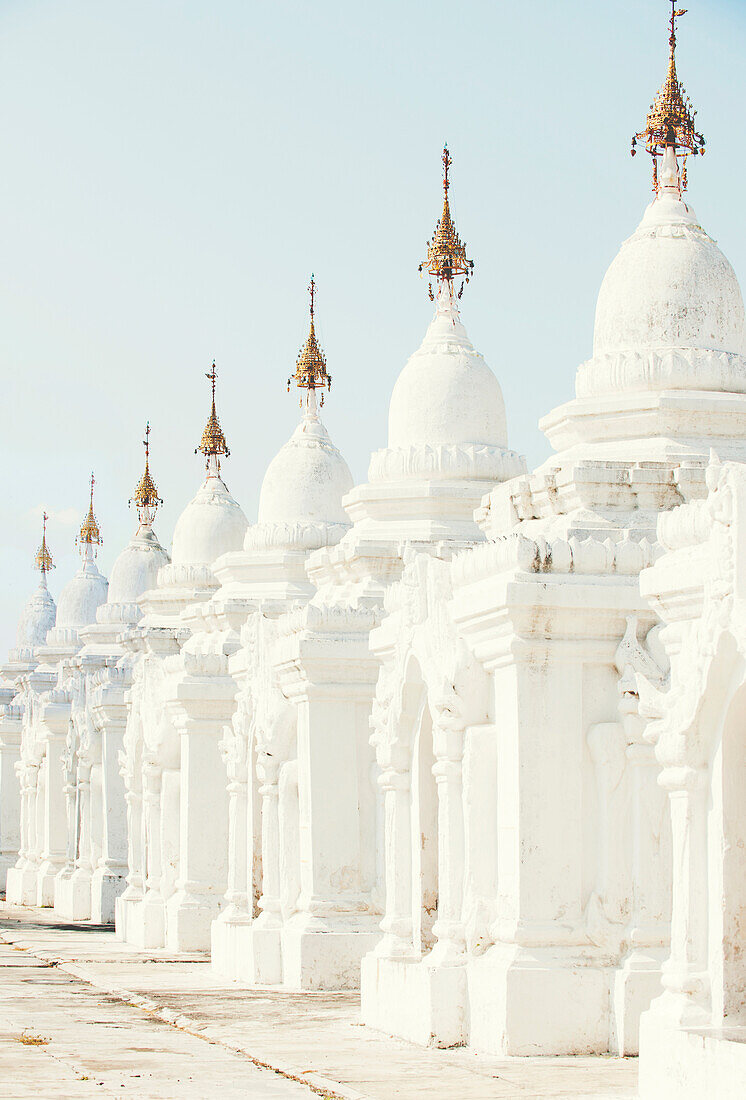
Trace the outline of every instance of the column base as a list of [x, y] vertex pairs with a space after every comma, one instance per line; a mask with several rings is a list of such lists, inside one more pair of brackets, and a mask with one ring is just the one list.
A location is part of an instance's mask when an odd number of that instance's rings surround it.
[[528, 949], [509, 944], [496, 944], [482, 956], [470, 959], [467, 966], [470, 1030], [469, 1045], [483, 1052], [503, 1056], [601, 1054], [609, 1050], [609, 972], [603, 966], [572, 951], [556, 947]]
[[[278, 984], [282, 981], [282, 966], [279, 928], [271, 930], [257, 928], [257, 921], [244, 911], [237, 910], [230, 906], [213, 921], [211, 932], [211, 963], [213, 971], [222, 977], [249, 985]], [[274, 944], [268, 941], [272, 938], [276, 940]]]
[[6, 878], [6, 903], [16, 905], [36, 905], [38, 874], [38, 867], [33, 865], [27, 865], [21, 868], [15, 867], [9, 869]]
[[641, 1014], [649, 1008], [652, 1001], [662, 993], [662, 967], [664, 960], [664, 948], [643, 951], [637, 950], [630, 953], [615, 974], [612, 987], [612, 1052], [620, 1056], [636, 1056], [639, 1051], [639, 1031]]
[[639, 1100], [743, 1100], [746, 1077], [746, 1021], [722, 1028], [679, 1028], [655, 1009], [657, 1005], [642, 1015], [640, 1030]]
[[175, 952], [209, 952], [211, 945], [211, 929], [213, 921], [218, 917], [223, 903], [222, 896], [203, 894], [197, 895], [178, 889], [167, 901], [165, 909], [166, 927], [165, 943], [168, 949]]
[[109, 868], [96, 868], [91, 878], [91, 919], [94, 923], [103, 924], [114, 924], [116, 901], [126, 888], [126, 868], [119, 872], [114, 871]]
[[15, 866], [18, 860], [18, 851], [12, 852], [8, 851], [0, 855], [0, 892], [7, 892], [7, 875]]
[[127, 886], [122, 894], [115, 901], [115, 934], [117, 939], [127, 943], [130, 939], [129, 931], [134, 907], [142, 903], [143, 897], [141, 889]]
[[46, 858], [42, 863], [38, 871], [37, 882], [36, 905], [40, 907], [53, 907], [55, 903], [56, 885], [57, 878], [64, 867], [64, 861], [55, 862]]
[[427, 957], [385, 957], [372, 952], [361, 961], [361, 1021], [376, 1029], [422, 1045], [446, 1048], [465, 1044], [468, 1039], [468, 1007], [466, 957], [461, 965], [438, 965]]
[[91, 919], [91, 876], [89, 872], [78, 868], [71, 874], [63, 870], [57, 877], [54, 896], [54, 913], [66, 920], [79, 921]]
[[141, 898], [128, 901], [126, 912], [126, 942], [138, 948], [148, 950], [164, 948], [165, 944], [165, 905], [160, 895], [151, 889]]
[[295, 914], [284, 926], [282, 932], [283, 984], [287, 990], [331, 990], [358, 989], [360, 985], [360, 970], [362, 958], [376, 946], [381, 936], [378, 924], [381, 917], [341, 915], [338, 920], [333, 917], [321, 919], [304, 914]]

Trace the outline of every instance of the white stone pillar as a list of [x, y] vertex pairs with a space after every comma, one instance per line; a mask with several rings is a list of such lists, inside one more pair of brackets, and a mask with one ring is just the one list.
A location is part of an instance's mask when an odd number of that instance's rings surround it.
[[209, 949], [211, 941], [211, 924], [221, 910], [227, 885], [228, 865], [228, 798], [225, 771], [218, 746], [225, 721], [225, 717], [193, 719], [173, 708], [181, 739], [179, 871], [176, 892], [167, 901], [166, 944], [173, 951], [196, 951]]
[[436, 760], [433, 770], [437, 785], [438, 799], [438, 902], [437, 919], [432, 929], [437, 941], [430, 956], [432, 965], [463, 965], [466, 960], [464, 952], [465, 940], [462, 916], [463, 890], [465, 867], [463, 797], [462, 784], [463, 730], [445, 729], [436, 725], [434, 729], [434, 749]]
[[65, 865], [67, 850], [67, 820], [64, 791], [64, 776], [62, 762], [65, 746], [65, 736], [49, 732], [46, 738], [46, 780], [44, 790], [44, 803], [42, 849], [41, 854], [42, 862], [38, 873], [37, 906], [53, 906], [55, 899], [55, 878]]
[[0, 722], [0, 890], [5, 891], [7, 872], [17, 864], [21, 849], [21, 810], [22, 800], [18, 764], [20, 760], [20, 741], [21, 737], [20, 722], [5, 717]]
[[142, 768], [145, 847], [145, 892], [140, 906], [135, 906], [131, 923], [132, 931], [130, 941], [144, 948], [156, 948], [165, 946], [165, 910], [161, 890], [161, 806], [162, 768], [155, 758], [144, 759]]
[[251, 893], [249, 846], [250, 839], [248, 781], [248, 738], [241, 729], [228, 732], [220, 745], [227, 774], [228, 812], [228, 861], [226, 905], [213, 923], [211, 931], [211, 960], [213, 969], [221, 975], [232, 978], [243, 978], [245, 970], [250, 964], [251, 947], [248, 938], [253, 918], [253, 899]]
[[613, 991], [616, 1053], [624, 1056], [637, 1055], [639, 1047], [639, 1024], [641, 1014], [662, 991], [661, 974], [669, 939], [671, 902], [671, 850], [668, 799], [658, 783], [659, 766], [653, 745], [635, 742], [627, 747], [628, 766], [631, 770], [632, 885], [631, 914], [626, 933], [629, 950], [617, 972]]
[[706, 1019], [709, 982], [707, 971], [708, 901], [706, 885], [708, 880], [707, 831], [708, 769], [684, 766], [663, 769], [659, 782], [669, 793], [671, 816], [673, 863], [674, 871], [673, 880], [670, 957], [664, 966], [663, 985], [672, 998], [666, 998], [666, 1011], [669, 1018], [674, 1014], [678, 1024], [701, 1023]]
[[126, 724], [126, 709], [122, 706], [107, 714], [101, 732], [101, 798], [102, 826], [101, 855], [92, 876], [91, 891], [91, 919], [97, 923], [108, 924], [113, 923], [117, 898], [123, 893], [126, 884], [128, 847], [127, 826], [127, 806], [123, 779], [119, 767], [119, 757], [122, 749]]

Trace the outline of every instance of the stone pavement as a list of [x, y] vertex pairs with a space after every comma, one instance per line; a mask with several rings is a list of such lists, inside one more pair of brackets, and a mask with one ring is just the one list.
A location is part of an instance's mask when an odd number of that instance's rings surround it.
[[373, 1032], [359, 1024], [359, 998], [355, 993], [287, 993], [266, 989], [248, 989], [214, 978], [206, 956], [175, 957], [164, 951], [138, 952], [116, 940], [111, 930], [85, 924], [64, 924], [47, 911], [0, 905], [0, 1092], [4, 1098], [135, 1095], [140, 1098], [158, 1097], [275, 1100], [322, 1096], [351, 1100], [507, 1100], [560, 1100], [578, 1097], [630, 1100], [636, 1095], [637, 1060], [594, 1057], [500, 1059], [460, 1050], [423, 1049]]

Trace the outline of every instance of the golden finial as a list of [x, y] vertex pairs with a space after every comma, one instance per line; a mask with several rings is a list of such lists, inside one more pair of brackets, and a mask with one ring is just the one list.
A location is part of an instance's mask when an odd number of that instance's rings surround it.
[[[225, 437], [217, 417], [215, 405], [215, 392], [217, 374], [214, 360], [211, 369], [205, 376], [211, 381], [212, 391], [212, 399], [211, 412], [201, 438], [199, 446], [195, 449], [195, 453], [202, 452], [205, 456], [208, 469], [210, 464], [210, 457], [223, 455], [228, 457], [230, 454]], [[220, 466], [218, 457], [217, 467], [219, 472]]]
[[42, 542], [34, 558], [34, 565], [37, 570], [41, 572], [44, 580], [46, 579], [46, 574], [55, 567], [51, 554], [46, 543], [46, 529], [48, 516], [45, 511], [43, 514], [43, 535]]
[[677, 76], [675, 59], [676, 41], [676, 20], [686, 14], [686, 9], [676, 8], [676, 0], [671, 0], [668, 70], [664, 84], [658, 92], [647, 116], [645, 129], [633, 137], [631, 153], [636, 154], [638, 141], [644, 141], [647, 150], [653, 158], [653, 190], [658, 191], [658, 158], [668, 148], [672, 148], [675, 156], [681, 155], [683, 160], [681, 189], [685, 190], [687, 185], [686, 158], [690, 155], [705, 155], [705, 138], [694, 129], [696, 113]]
[[88, 513], [81, 527], [79, 535], [76, 542], [83, 547], [90, 545], [101, 546], [103, 542], [98, 524], [94, 514], [93, 501], [95, 478], [92, 471], [90, 482], [90, 501]]
[[[460, 277], [468, 283], [474, 268], [474, 262], [467, 258], [465, 243], [461, 242], [451, 216], [448, 195], [450, 186], [449, 171], [453, 162], [446, 144], [443, 149], [442, 160], [444, 168], [443, 187], [444, 193], [443, 212], [432, 237], [428, 242], [427, 260], [420, 264], [418, 269], [421, 273], [424, 268], [440, 282], [446, 281], [451, 285], [455, 277]], [[428, 285], [430, 300], [434, 300], [431, 281]], [[457, 296], [460, 298], [463, 291], [463, 281]]]
[[[317, 389], [322, 389], [320, 404], [324, 404], [324, 389], [331, 391], [331, 376], [327, 373], [325, 357], [317, 341], [314, 325], [315, 297], [315, 278], [313, 274], [308, 289], [310, 296], [310, 327], [309, 334], [297, 360], [296, 369], [293, 375], [288, 379], [287, 388], [289, 393], [293, 380], [300, 389], [305, 389], [308, 395]], [[303, 403], [303, 397], [301, 397], [301, 408]]]
[[129, 502], [130, 506], [134, 503], [137, 507], [138, 517], [141, 523], [151, 524], [156, 510], [164, 502], [159, 498], [157, 489], [149, 470], [149, 436], [151, 431], [149, 421], [146, 425], [144, 443], [145, 453], [145, 469], [133, 496]]

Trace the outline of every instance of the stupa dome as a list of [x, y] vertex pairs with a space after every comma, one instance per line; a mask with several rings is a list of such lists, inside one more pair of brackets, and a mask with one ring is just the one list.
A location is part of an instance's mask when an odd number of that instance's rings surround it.
[[175, 527], [172, 552], [173, 565], [212, 564], [218, 557], [227, 552], [241, 549], [248, 524], [243, 512], [218, 474], [210, 472], [200, 489], [181, 514]]
[[664, 194], [649, 206], [637, 230], [624, 244], [605, 275], [597, 303], [594, 337], [594, 356], [632, 350], [657, 350], [671, 348], [687, 348], [742, 354], [744, 333], [744, 307], [740, 287], [732, 267], [717, 245], [699, 225], [693, 210], [682, 201]]
[[159, 568], [169, 562], [168, 556], [150, 527], [138, 531], [116, 560], [110, 574], [108, 604], [134, 604], [144, 592], [155, 587]]
[[48, 631], [55, 626], [56, 612], [56, 605], [46, 586], [46, 582], [43, 578], [38, 587], [25, 606], [19, 620], [16, 638], [16, 645], [19, 650], [28, 647], [36, 647], [44, 644]]
[[388, 448], [403, 448], [424, 444], [432, 446], [477, 444], [501, 447], [507, 447], [507, 428], [503, 396], [497, 379], [470, 341], [456, 309], [449, 297], [447, 283], [439, 295], [438, 308], [419, 349], [412, 355], [395, 383], [389, 409]]
[[69, 629], [79, 629], [95, 622], [98, 607], [107, 600], [108, 582], [98, 569], [94, 560], [85, 560], [81, 568], [62, 590], [59, 599], [55, 624], [58, 630]]
[[259, 524], [349, 523], [348, 518], [342, 506], [342, 497], [353, 487], [353, 480], [346, 462], [331, 440], [326, 429], [314, 412], [308, 411], [289, 440], [272, 460], [264, 477], [259, 501], [258, 520]]

